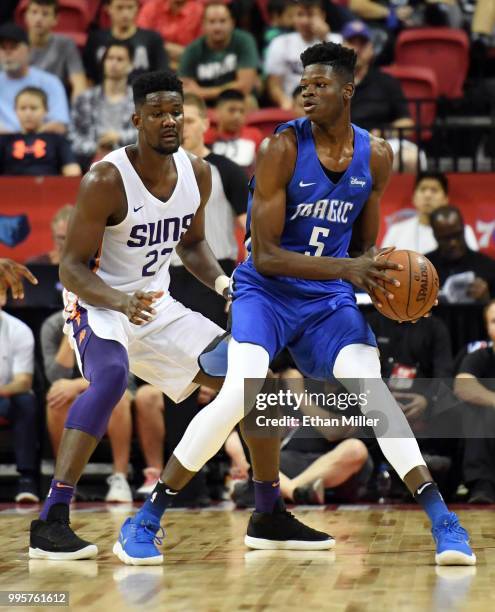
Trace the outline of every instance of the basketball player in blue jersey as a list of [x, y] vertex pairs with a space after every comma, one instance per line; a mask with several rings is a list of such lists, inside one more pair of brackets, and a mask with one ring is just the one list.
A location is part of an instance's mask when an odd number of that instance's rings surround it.
[[[172, 72], [146, 73], [134, 81], [133, 90], [136, 109], [133, 120], [138, 132], [138, 144], [113, 151], [92, 167], [82, 181], [74, 214], [71, 220], [60, 267], [60, 275], [65, 288], [74, 295], [68, 297], [66, 310], [70, 315], [66, 329], [81, 370], [90, 385], [76, 400], [69, 410], [50, 490], [39, 518], [31, 523], [29, 557], [40, 559], [72, 560], [96, 557], [98, 547], [76, 536], [69, 524], [69, 505], [78, 479], [106, 429], [112, 411], [126, 389], [129, 370], [159, 388], [176, 402], [182, 401], [202, 383], [218, 388], [220, 383], [200, 373], [197, 360], [200, 352], [225, 331], [208, 319], [173, 300], [168, 292], [170, 256], [175, 248], [186, 268], [205, 284], [226, 297], [229, 283], [205, 240], [204, 229], [205, 207], [211, 192], [211, 171], [207, 162], [187, 153], [180, 147], [183, 125], [183, 101], [182, 84]], [[172, 460], [168, 468], [176, 475], [165, 485], [159, 482], [140, 514], [126, 523], [122, 547], [116, 551], [124, 561], [136, 564], [162, 563], [162, 556], [153, 544], [163, 508], [192, 474]], [[278, 440], [247, 440], [256, 478], [263, 482], [273, 480], [278, 473]], [[291, 516], [280, 534], [288, 541], [296, 529], [302, 539], [318, 540], [319, 547], [328, 548], [333, 541], [328, 535], [311, 529]], [[97, 267], [92, 272], [87, 264], [98, 250]]]
[[[244, 379], [265, 379], [271, 359], [284, 347], [288, 347], [299, 369], [309, 378], [322, 380], [337, 379], [350, 389], [373, 389], [368, 407], [360, 406], [363, 413], [377, 408], [388, 423], [387, 435], [374, 428], [381, 450], [431, 520], [438, 564], [472, 565], [476, 562], [466, 531], [461, 527], [455, 514], [448, 510], [425, 463], [405, 417], [381, 378], [375, 338], [357, 307], [352, 284], [371, 292], [372, 288], [388, 294], [377, 282], [385, 277], [385, 269], [398, 269], [397, 265], [384, 262], [375, 246], [379, 223], [379, 202], [391, 174], [393, 157], [389, 144], [350, 123], [350, 104], [354, 91], [355, 52], [339, 45], [324, 43], [312, 46], [301, 55], [304, 70], [301, 81], [306, 117], [281, 125], [258, 156], [253, 197], [249, 204], [250, 256], [234, 272], [234, 297], [232, 307], [232, 336], [228, 343], [228, 367], [225, 381], [216, 399], [194, 417], [162, 474], [163, 486], [177, 490], [186, 483], [179, 474], [194, 473], [216, 452], [254, 400], [244, 397]], [[291, 546], [277, 526], [285, 523], [285, 516], [273, 510], [281, 505], [277, 476], [272, 482], [255, 482], [255, 488], [264, 494], [264, 504], [250, 518], [245, 543], [252, 548], [287, 548]], [[129, 563], [124, 554], [130, 532], [125, 524], [116, 547], [120, 558]], [[348, 255], [352, 236], [362, 254], [352, 259]], [[158, 551], [141, 546], [142, 555], [151, 561]], [[147, 502], [136, 518], [153, 512], [153, 504]], [[308, 549], [318, 547], [317, 539], [306, 542]]]

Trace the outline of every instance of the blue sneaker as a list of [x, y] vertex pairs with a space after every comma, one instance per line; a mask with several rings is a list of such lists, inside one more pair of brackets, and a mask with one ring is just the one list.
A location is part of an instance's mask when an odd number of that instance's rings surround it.
[[[113, 553], [124, 563], [128, 565], [157, 565], [163, 563], [163, 556], [155, 544], [161, 545], [165, 534], [159, 523], [155, 523], [151, 521], [143, 520], [138, 523], [135, 518], [128, 517], [121, 528], [118, 541], [114, 544]], [[162, 530], [159, 536], [157, 534], [158, 530]]]
[[469, 545], [469, 536], [467, 532], [459, 523], [458, 516], [453, 512], [441, 517], [432, 527], [432, 534], [436, 544], [437, 549], [435, 560], [438, 565], [476, 565], [476, 557]]

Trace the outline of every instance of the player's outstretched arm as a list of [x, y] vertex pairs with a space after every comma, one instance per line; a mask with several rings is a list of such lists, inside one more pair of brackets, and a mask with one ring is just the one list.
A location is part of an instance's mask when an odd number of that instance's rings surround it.
[[120, 176], [116, 168], [111, 163], [99, 163], [82, 178], [75, 209], [71, 218], [59, 269], [60, 279], [65, 288], [72, 292], [89, 304], [123, 312], [126, 306], [127, 295], [110, 287], [98, 276], [91, 271], [89, 264], [92, 259], [97, 257], [106, 225], [118, 223], [125, 217], [127, 204]]
[[289, 129], [271, 137], [261, 148], [257, 158], [256, 177], [256, 184], [251, 215], [251, 240], [254, 265], [260, 273], [269, 276], [281, 275], [316, 280], [326, 280], [342, 278], [368, 290], [380, 287], [375, 279], [389, 280], [382, 270], [386, 269], [382, 262], [378, 262], [371, 256], [355, 258], [311, 257], [282, 248], [280, 242], [286, 218], [286, 188], [291, 179], [296, 162], [297, 148], [294, 132]]
[[187, 270], [201, 282], [210, 288], [227, 297], [229, 282], [213, 253], [205, 238], [205, 209], [211, 194], [211, 170], [208, 163], [199, 158], [194, 157], [192, 161], [201, 197], [201, 201], [190, 227], [181, 239], [177, 246], [176, 251]]
[[6, 299], [7, 290], [10, 288], [14, 299], [22, 299], [24, 296], [24, 292], [22, 280], [24, 277], [33, 284], [37, 284], [38, 282], [34, 275], [24, 265], [7, 258], [0, 258], [0, 299]]

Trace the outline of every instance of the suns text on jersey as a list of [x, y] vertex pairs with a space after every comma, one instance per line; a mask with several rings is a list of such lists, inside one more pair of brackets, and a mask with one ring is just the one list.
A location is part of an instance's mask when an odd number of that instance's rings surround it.
[[153, 246], [171, 241], [177, 243], [191, 225], [194, 215], [190, 214], [181, 218], [175, 217], [159, 220], [155, 223], [151, 222], [144, 224], [134, 225], [131, 229], [127, 246], [134, 247]]

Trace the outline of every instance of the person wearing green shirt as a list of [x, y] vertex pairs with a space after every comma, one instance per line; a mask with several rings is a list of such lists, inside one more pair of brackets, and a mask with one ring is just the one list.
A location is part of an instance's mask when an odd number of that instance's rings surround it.
[[203, 29], [204, 35], [186, 47], [181, 59], [179, 69], [179, 74], [183, 82], [185, 91], [199, 95], [208, 103], [213, 102], [221, 92], [227, 89], [238, 89], [246, 95], [251, 94], [257, 79], [257, 69], [259, 65], [259, 57], [255, 41], [251, 34], [235, 28], [234, 21], [228, 6], [219, 2], [207, 4], [204, 12]]

